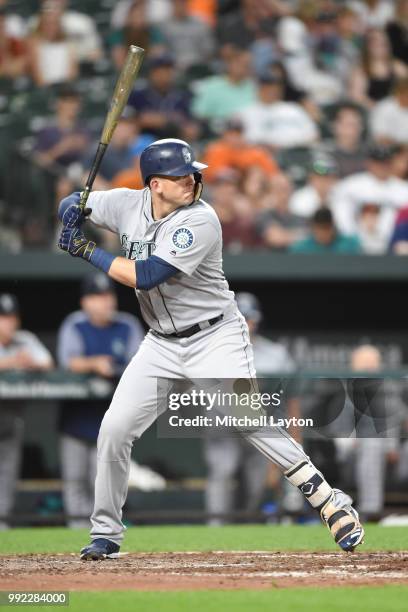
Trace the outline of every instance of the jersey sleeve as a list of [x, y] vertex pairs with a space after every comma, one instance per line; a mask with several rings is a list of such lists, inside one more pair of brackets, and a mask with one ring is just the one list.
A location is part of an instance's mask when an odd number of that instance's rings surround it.
[[166, 233], [153, 254], [162, 259], [187, 275], [192, 275], [196, 269], [204, 259], [222, 238], [220, 225], [212, 217], [205, 215], [197, 215], [197, 217], [182, 221], [177, 225], [173, 223]]
[[122, 205], [128, 197], [130, 189], [119, 188], [106, 191], [95, 191], [91, 193], [88, 199], [87, 205], [92, 211], [89, 217], [91, 222], [98, 226], [116, 233], [119, 231], [119, 224]]

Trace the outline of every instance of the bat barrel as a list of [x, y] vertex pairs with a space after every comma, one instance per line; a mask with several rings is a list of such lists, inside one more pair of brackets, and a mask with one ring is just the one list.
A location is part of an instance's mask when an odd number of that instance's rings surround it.
[[131, 44], [126, 59], [118, 80], [112, 97], [111, 106], [106, 119], [101, 139], [101, 143], [105, 144], [109, 144], [114, 130], [126, 104], [135, 79], [139, 71], [144, 55], [144, 49]]
[[103, 130], [97, 152], [94, 159], [80, 202], [80, 206], [84, 208], [106, 150], [111, 140], [114, 131], [125, 106], [144, 57], [144, 49], [135, 45], [131, 45], [124, 64], [115, 87], [110, 107], [106, 117]]

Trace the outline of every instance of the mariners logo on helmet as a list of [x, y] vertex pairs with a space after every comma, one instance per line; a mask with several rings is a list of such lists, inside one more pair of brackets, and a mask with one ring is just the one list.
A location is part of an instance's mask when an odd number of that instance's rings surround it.
[[184, 250], [192, 246], [194, 240], [194, 236], [192, 231], [187, 228], [183, 227], [177, 229], [174, 233], [172, 237], [173, 244], [179, 249]]
[[182, 150], [182, 154], [185, 162], [186, 162], [186, 164], [190, 163], [192, 160], [192, 155], [190, 150], [186, 147], [185, 146]]

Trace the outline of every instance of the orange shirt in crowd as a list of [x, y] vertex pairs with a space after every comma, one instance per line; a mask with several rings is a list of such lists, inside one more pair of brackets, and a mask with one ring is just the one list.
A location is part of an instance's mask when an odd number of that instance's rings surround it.
[[243, 172], [251, 166], [257, 166], [270, 176], [280, 173], [278, 165], [265, 150], [260, 147], [246, 144], [238, 148], [220, 140], [209, 145], [206, 150], [202, 161], [209, 166], [205, 171], [205, 179], [211, 182], [219, 172], [227, 168], [233, 168]]
[[144, 188], [144, 186], [139, 167], [134, 167], [129, 169], [124, 170], [115, 175], [111, 183], [111, 188], [116, 188], [123, 187], [131, 189], [139, 190]]
[[217, 4], [217, 0], [189, 0], [188, 5], [189, 13], [196, 16], [200, 18], [211, 26], [215, 26], [216, 22]]

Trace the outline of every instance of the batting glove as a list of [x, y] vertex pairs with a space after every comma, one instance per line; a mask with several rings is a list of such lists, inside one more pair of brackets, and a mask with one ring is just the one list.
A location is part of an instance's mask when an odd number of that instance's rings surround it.
[[70, 227], [64, 226], [61, 232], [58, 244], [58, 247], [62, 250], [67, 252], [74, 257], [81, 257], [87, 261], [91, 261], [92, 254], [96, 247], [96, 243], [87, 239], [79, 227]]
[[74, 192], [62, 200], [59, 205], [58, 214], [59, 219], [60, 219], [65, 227], [72, 228], [79, 228], [92, 211], [90, 208], [82, 209], [79, 205], [81, 194], [78, 192]]
[[61, 232], [58, 244], [58, 247], [62, 250], [67, 252], [74, 257], [80, 257], [106, 273], [108, 273], [115, 256], [96, 246], [96, 243], [87, 239], [79, 227], [74, 227], [72, 228], [64, 226]]

